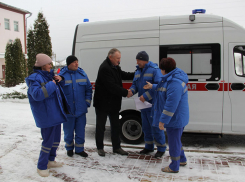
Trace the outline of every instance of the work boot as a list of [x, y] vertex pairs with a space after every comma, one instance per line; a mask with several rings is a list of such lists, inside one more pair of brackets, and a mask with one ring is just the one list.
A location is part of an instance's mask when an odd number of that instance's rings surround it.
[[122, 155], [128, 155], [128, 152], [125, 151], [121, 148], [113, 150], [113, 153], [116, 153]]
[[161, 169], [162, 172], [171, 173], [178, 173], [180, 171], [175, 171], [171, 170], [169, 166], [166, 167]]
[[68, 156], [71, 157], [75, 154], [74, 153], [73, 150], [68, 150], [67, 153]]
[[62, 162], [50, 161], [49, 161], [47, 166], [49, 170], [49, 168], [56, 168], [64, 166], [63, 165], [63, 163]]
[[150, 150], [145, 148], [139, 152], [141, 153], [139, 154], [147, 154], [154, 151], [155, 150]]
[[163, 152], [157, 151], [155, 155], [155, 158], [161, 158], [164, 154], [166, 152]]
[[187, 161], [183, 162], [180, 162], [180, 166], [184, 166], [187, 165]]
[[87, 157], [89, 155], [85, 152], [83, 151], [79, 153], [76, 152], [74, 153], [83, 157]]
[[104, 158], [105, 154], [105, 151], [102, 149], [98, 149], [98, 154], [99, 156], [103, 156]]
[[42, 177], [48, 177], [49, 175], [49, 170], [48, 169], [44, 170], [41, 170], [37, 168], [37, 173]]

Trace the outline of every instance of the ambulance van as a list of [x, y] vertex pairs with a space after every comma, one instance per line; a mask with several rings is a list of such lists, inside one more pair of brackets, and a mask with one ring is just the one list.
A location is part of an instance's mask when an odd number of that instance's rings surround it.
[[[109, 50], [114, 47], [121, 51], [121, 69], [128, 72], [134, 72], [136, 69], [136, 54], [140, 51], [146, 51], [149, 55], [149, 60], [155, 63], [159, 63], [162, 58], [171, 57], [175, 59], [178, 67], [185, 71], [188, 75], [189, 79], [188, 87], [190, 115], [189, 123], [185, 129], [185, 132], [212, 134], [245, 134], [245, 33], [245, 29], [237, 24], [223, 17], [205, 14], [190, 14], [192, 15], [174, 16], [167, 16], [120, 20], [95, 22], [86, 22], [77, 25], [75, 31], [72, 54], [78, 58], [80, 67], [84, 69], [88, 76], [94, 88], [94, 86], [100, 64], [105, 60]], [[127, 143], [136, 144], [142, 142], [143, 138], [141, 123], [140, 111], [135, 108], [134, 98], [123, 98], [120, 114], [121, 130], [121, 138]], [[96, 119], [95, 110], [92, 105], [87, 115], [87, 120], [88, 124], [95, 124]], [[131, 86], [133, 80], [127, 80], [123, 82], [123, 87], [127, 89]]]

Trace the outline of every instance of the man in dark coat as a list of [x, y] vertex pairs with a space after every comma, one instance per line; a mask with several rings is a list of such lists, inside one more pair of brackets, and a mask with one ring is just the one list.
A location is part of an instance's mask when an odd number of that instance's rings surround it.
[[121, 54], [118, 49], [113, 48], [109, 52], [105, 61], [100, 65], [95, 85], [95, 91], [93, 100], [96, 114], [96, 143], [99, 156], [105, 156], [103, 139], [104, 139], [105, 124], [107, 120], [107, 116], [109, 116], [111, 128], [111, 137], [113, 149], [113, 152], [122, 155], [128, 155], [128, 153], [121, 148], [120, 143], [119, 132], [120, 134], [119, 112], [121, 108], [122, 97], [128, 97], [132, 96], [132, 91], [124, 88], [123, 89], [122, 80], [132, 80], [134, 77], [134, 72], [131, 73], [122, 71], [119, 65], [120, 64]]

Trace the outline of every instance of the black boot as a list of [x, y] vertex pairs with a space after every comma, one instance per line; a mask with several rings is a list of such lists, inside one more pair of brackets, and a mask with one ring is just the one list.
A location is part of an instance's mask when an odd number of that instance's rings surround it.
[[83, 157], [87, 157], [89, 155], [85, 152], [83, 151], [79, 153], [76, 152], [74, 153]]
[[166, 152], [163, 152], [157, 151], [155, 155], [155, 158], [161, 158], [164, 154]]
[[73, 150], [68, 150], [67, 153], [68, 156], [71, 157], [75, 154], [74, 153]]
[[139, 152], [141, 153], [139, 154], [147, 154], [154, 151], [155, 150], [150, 150], [145, 148]]

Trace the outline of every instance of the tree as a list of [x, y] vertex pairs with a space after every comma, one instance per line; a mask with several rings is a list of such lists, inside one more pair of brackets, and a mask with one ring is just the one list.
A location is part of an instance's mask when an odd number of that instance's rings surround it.
[[49, 35], [49, 26], [46, 20], [41, 12], [39, 12], [38, 15], [38, 17], [34, 24], [35, 43], [34, 46], [36, 53], [42, 53], [46, 54], [51, 57], [52, 55], [52, 48], [51, 39]]
[[13, 44], [8, 43], [6, 47], [5, 57], [6, 69], [6, 78], [5, 82], [6, 86], [14, 86], [22, 82], [24, 82], [24, 80], [26, 76], [26, 63], [24, 55], [22, 51], [22, 47], [20, 39], [16, 38]]
[[7, 43], [5, 51], [5, 66], [6, 64], [5, 73], [5, 85], [8, 86], [8, 87], [13, 85], [14, 78], [13, 73], [13, 69], [12, 69], [14, 65], [13, 66], [12, 53], [12, 43]]
[[14, 76], [16, 80], [16, 84], [23, 83], [26, 76], [26, 63], [24, 55], [22, 50], [22, 46], [21, 42], [19, 38], [16, 38], [12, 46], [13, 52], [13, 60], [15, 65], [14, 68]]
[[34, 30], [32, 30], [32, 29], [28, 31], [27, 40], [28, 64], [27, 62], [28, 68], [28, 73], [29, 75], [32, 71], [34, 64], [35, 64], [36, 54], [41, 53], [43, 53], [51, 57], [52, 55], [52, 48], [51, 39], [49, 35], [49, 26], [42, 12], [40, 12], [39, 11], [38, 16], [34, 23]]
[[27, 58], [28, 56], [27, 63], [28, 75], [30, 75], [32, 73], [34, 64], [35, 64], [36, 54], [34, 47], [35, 40], [34, 37], [34, 32], [31, 28], [28, 32], [27, 37]]

